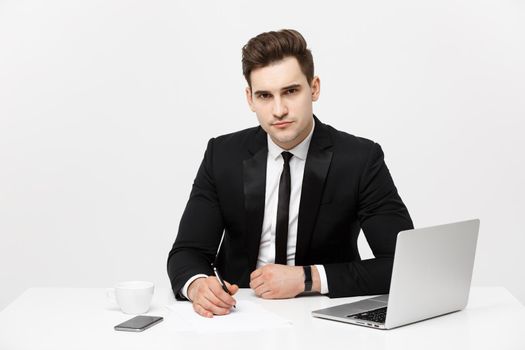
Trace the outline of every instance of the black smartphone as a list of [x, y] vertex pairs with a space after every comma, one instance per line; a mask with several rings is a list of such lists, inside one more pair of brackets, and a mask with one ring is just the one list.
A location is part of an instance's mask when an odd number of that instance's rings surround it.
[[141, 315], [132, 318], [114, 327], [115, 330], [120, 331], [140, 332], [162, 321], [164, 317], [154, 316], [147, 316]]

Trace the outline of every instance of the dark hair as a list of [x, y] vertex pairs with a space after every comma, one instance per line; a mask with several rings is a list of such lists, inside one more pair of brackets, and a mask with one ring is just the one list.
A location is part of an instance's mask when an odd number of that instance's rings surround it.
[[304, 38], [298, 31], [290, 29], [285, 29], [278, 31], [273, 31], [262, 33], [251, 39], [247, 43], [242, 49], [242, 64], [243, 74], [251, 89], [250, 73], [255, 69], [267, 66], [274, 62], [281, 60], [287, 57], [296, 57], [302, 72], [306, 77], [309, 84], [312, 82], [314, 75], [314, 65], [311, 51], [307, 48], [307, 44]]

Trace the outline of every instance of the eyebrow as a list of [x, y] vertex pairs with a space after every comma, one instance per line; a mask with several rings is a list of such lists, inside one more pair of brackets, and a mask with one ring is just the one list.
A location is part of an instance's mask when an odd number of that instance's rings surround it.
[[[298, 89], [302, 86], [299, 84], [291, 84], [291, 85], [281, 88], [280, 91], [285, 91], [291, 89]], [[257, 95], [266, 94], [264, 93], [268, 94], [271, 92], [264, 90], [258, 90], [254, 92], [254, 95], [259, 96]]]

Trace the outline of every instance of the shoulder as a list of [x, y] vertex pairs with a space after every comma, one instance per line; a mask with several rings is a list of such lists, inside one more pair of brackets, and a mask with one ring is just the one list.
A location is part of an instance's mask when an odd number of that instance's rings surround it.
[[375, 168], [384, 163], [384, 154], [379, 144], [372, 140], [364, 137], [358, 136], [342, 131], [338, 130], [333, 127], [328, 125], [324, 125], [327, 134], [330, 135], [331, 145], [329, 149], [332, 153], [332, 168], [334, 173], [343, 174], [347, 177], [351, 177], [350, 173], [358, 177], [365, 173], [368, 169]]
[[228, 147], [239, 147], [239, 146], [247, 143], [259, 134], [261, 133], [261, 129], [258, 125], [258, 127], [254, 127], [218, 136], [213, 138], [215, 146]]
[[353, 157], [364, 158], [368, 158], [372, 152], [373, 153], [380, 151], [381, 147], [374, 141], [365, 137], [357, 136], [347, 132], [339, 130], [327, 124], [321, 124], [320, 126], [325, 129], [325, 132], [330, 136], [333, 152], [337, 154], [346, 155]]
[[263, 147], [266, 147], [266, 134], [262, 128], [258, 126], [223, 135], [218, 136], [210, 139], [207, 148], [206, 153], [210, 156], [223, 162], [235, 162], [239, 160], [245, 159], [250, 156], [250, 151], [257, 150]]
[[335, 144], [339, 144], [352, 145], [356, 147], [363, 148], [368, 148], [372, 147], [375, 143], [373, 140], [363, 137], [351, 134], [347, 132], [336, 129], [334, 127], [325, 124], [330, 134], [331, 134]]

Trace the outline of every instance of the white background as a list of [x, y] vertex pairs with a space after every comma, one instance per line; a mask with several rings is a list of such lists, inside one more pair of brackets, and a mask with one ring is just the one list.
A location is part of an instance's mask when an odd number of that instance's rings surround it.
[[264, 31], [293, 27], [304, 34], [314, 55], [317, 74], [321, 77], [322, 93], [313, 110], [323, 122], [353, 134], [370, 138], [381, 144], [399, 192], [408, 207], [416, 227], [480, 217], [481, 227], [473, 281], [474, 285], [502, 285], [525, 303], [524, 245], [525, 150], [525, 4], [521, 1], [344, 1], [330, 3], [326, 1], [140, 1], [0, 0], [0, 310], [28, 287], [38, 286], [105, 287], [122, 280], [145, 279], [167, 287], [166, 258], [177, 232], [178, 224], [208, 138], [258, 124], [244, 99], [245, 82], [241, 72], [241, 48], [248, 39]]

